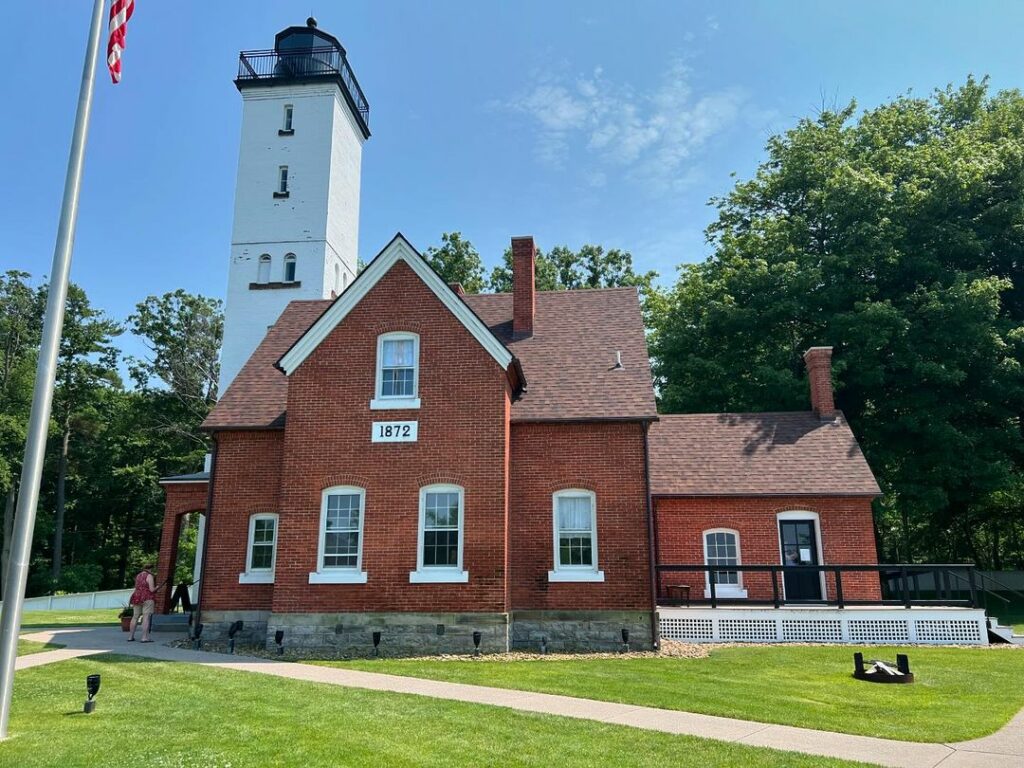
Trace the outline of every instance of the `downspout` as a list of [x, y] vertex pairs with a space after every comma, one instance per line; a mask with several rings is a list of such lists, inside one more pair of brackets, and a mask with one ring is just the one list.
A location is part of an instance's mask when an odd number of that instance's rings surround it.
[[656, 650], [660, 648], [660, 641], [657, 611], [657, 573], [656, 569], [657, 557], [657, 549], [656, 526], [654, 515], [650, 479], [649, 442], [648, 435], [651, 421], [642, 421], [643, 438], [645, 483], [649, 546], [649, 572], [651, 607], [651, 629], [653, 646]]
[[218, 443], [216, 433], [213, 433], [212, 438], [213, 443], [211, 456], [206, 509], [205, 533], [203, 542], [202, 555], [193, 624], [193, 632], [201, 621], [202, 601], [205, 582], [205, 572], [208, 566], [208, 551], [211, 534], [211, 524], [214, 483], [217, 461]]

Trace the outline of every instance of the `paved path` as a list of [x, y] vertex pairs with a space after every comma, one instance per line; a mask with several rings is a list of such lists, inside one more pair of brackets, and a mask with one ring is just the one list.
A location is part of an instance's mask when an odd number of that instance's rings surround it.
[[66, 648], [18, 657], [17, 670], [77, 657], [112, 652], [163, 661], [186, 662], [320, 683], [506, 707], [516, 710], [557, 715], [732, 742], [866, 762], [897, 768], [943, 768], [1024, 767], [1024, 709], [996, 734], [972, 741], [948, 744], [929, 744], [882, 739], [653, 708], [540, 693], [436, 681], [368, 672], [174, 648], [162, 644], [179, 635], [156, 634], [158, 641], [151, 644], [129, 643], [118, 629], [94, 628], [53, 630], [24, 635], [27, 639], [63, 644]]

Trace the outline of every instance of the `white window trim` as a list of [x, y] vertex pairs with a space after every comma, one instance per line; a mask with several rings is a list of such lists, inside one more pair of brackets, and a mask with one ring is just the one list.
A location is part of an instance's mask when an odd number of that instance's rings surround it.
[[[377, 344], [376, 368], [374, 398], [370, 401], [370, 410], [407, 409], [419, 409], [421, 404], [419, 396], [420, 339], [418, 334], [410, 332], [390, 332], [378, 336]], [[415, 363], [413, 367], [413, 396], [382, 396], [383, 381], [382, 370], [384, 342], [393, 340], [413, 340]]]
[[[738, 530], [721, 527], [703, 530], [701, 534], [704, 560], [704, 564], [708, 567], [707, 535], [711, 533], [728, 533], [733, 535], [736, 541], [737, 565], [742, 565], [741, 537]], [[743, 571], [737, 571], [738, 585], [716, 583], [716, 598], [739, 598], [744, 599], [748, 597], [747, 591], [743, 585]], [[704, 571], [704, 578], [705, 582], [704, 593], [705, 598], [710, 598], [710, 572]], [[728, 571], [729, 567], [721, 567], [716, 570]]]
[[[365, 489], [354, 486], [341, 485], [325, 488], [322, 492], [318, 536], [317, 570], [309, 573], [308, 584], [367, 584], [367, 575], [362, 566], [362, 559], [366, 509], [365, 498]], [[359, 535], [357, 553], [357, 562], [355, 566], [323, 566], [324, 558], [328, 496], [341, 495], [359, 495], [360, 502]]]
[[284, 104], [283, 125], [283, 130], [294, 130], [294, 108], [293, 104]]
[[[778, 540], [780, 564], [785, 564], [783, 548], [781, 538], [781, 533], [779, 522], [789, 520], [794, 521], [813, 521], [815, 526], [815, 533], [817, 557], [819, 566], [825, 564], [823, 553], [823, 539], [819, 513], [807, 510], [789, 510], [776, 514], [775, 534]], [[827, 583], [824, 570], [819, 575], [820, 579], [822, 599], [828, 600]], [[782, 579], [781, 590], [785, 600], [785, 579]]]
[[[293, 253], [287, 253], [283, 260], [283, 266], [282, 281], [286, 283], [296, 282], [298, 277], [297, 266], [297, 256]], [[289, 281], [288, 274], [288, 269], [290, 264], [295, 266], [293, 277]]]
[[282, 165], [278, 167], [277, 192], [280, 194], [285, 194], [289, 192], [290, 188], [290, 178], [289, 167], [286, 165]]
[[[417, 569], [409, 573], [409, 581], [414, 584], [435, 583], [467, 583], [470, 575], [463, 568], [463, 560], [465, 544], [464, 534], [465, 510], [464, 487], [452, 484], [434, 484], [421, 487], [419, 498], [419, 513], [417, 547]], [[459, 541], [457, 564], [455, 567], [447, 566], [423, 566], [423, 556], [425, 517], [425, 501], [428, 493], [444, 493], [455, 492], [459, 495], [459, 523], [458, 527]]]
[[[257, 261], [257, 275], [256, 282], [260, 284], [265, 284], [270, 282], [270, 279], [272, 267], [272, 257], [268, 254], [265, 253], [260, 255]], [[264, 271], [264, 265], [266, 266]]]
[[[597, 514], [596, 495], [593, 491], [577, 488], [560, 490], [552, 495], [552, 513], [553, 569], [548, 572], [548, 582], [605, 582], [604, 572], [597, 567], [599, 559]], [[575, 565], [561, 565], [559, 561], [559, 545], [558, 500], [567, 497], [585, 497], [590, 498], [592, 527], [592, 565], [587, 566]]]
[[[274, 584], [276, 564], [276, 551], [279, 538], [279, 516], [275, 513], [257, 513], [250, 516], [249, 522], [246, 555], [246, 562], [245, 571], [239, 574], [238, 580], [240, 584]], [[274, 519], [274, 540], [272, 546], [272, 563], [270, 569], [252, 569], [252, 561], [255, 527], [256, 521], [260, 519]]]

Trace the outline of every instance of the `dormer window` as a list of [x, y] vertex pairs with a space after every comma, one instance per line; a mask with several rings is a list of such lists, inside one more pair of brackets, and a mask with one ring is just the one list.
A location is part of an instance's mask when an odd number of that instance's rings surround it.
[[285, 255], [284, 264], [284, 282], [288, 283], [295, 282], [296, 278], [296, 257], [294, 253], [290, 253]]
[[271, 256], [268, 254], [264, 254], [259, 257], [258, 267], [257, 282], [258, 283], [264, 284], [269, 282], [271, 265]]
[[371, 409], [386, 409], [419, 408], [418, 382], [419, 338], [415, 333], [397, 332], [384, 334], [378, 337], [376, 381], [375, 397], [370, 403]]
[[294, 135], [293, 124], [293, 105], [288, 104], [284, 106], [284, 114], [282, 127], [279, 131], [279, 135]]
[[287, 198], [289, 195], [289, 172], [287, 166], [279, 166], [279, 172], [277, 189], [274, 193], [274, 198]]

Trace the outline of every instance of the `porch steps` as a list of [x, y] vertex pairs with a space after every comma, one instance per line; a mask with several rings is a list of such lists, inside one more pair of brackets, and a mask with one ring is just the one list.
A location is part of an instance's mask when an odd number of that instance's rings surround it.
[[190, 615], [189, 613], [173, 613], [171, 614], [155, 614], [152, 619], [152, 623], [151, 628], [153, 632], [172, 632], [183, 633], [188, 631]]
[[1024, 635], [1019, 635], [1015, 634], [1012, 627], [1004, 625], [998, 623], [998, 618], [989, 616], [987, 619], [988, 623], [987, 627], [990, 642], [1001, 643], [1005, 643], [1024, 646]]

